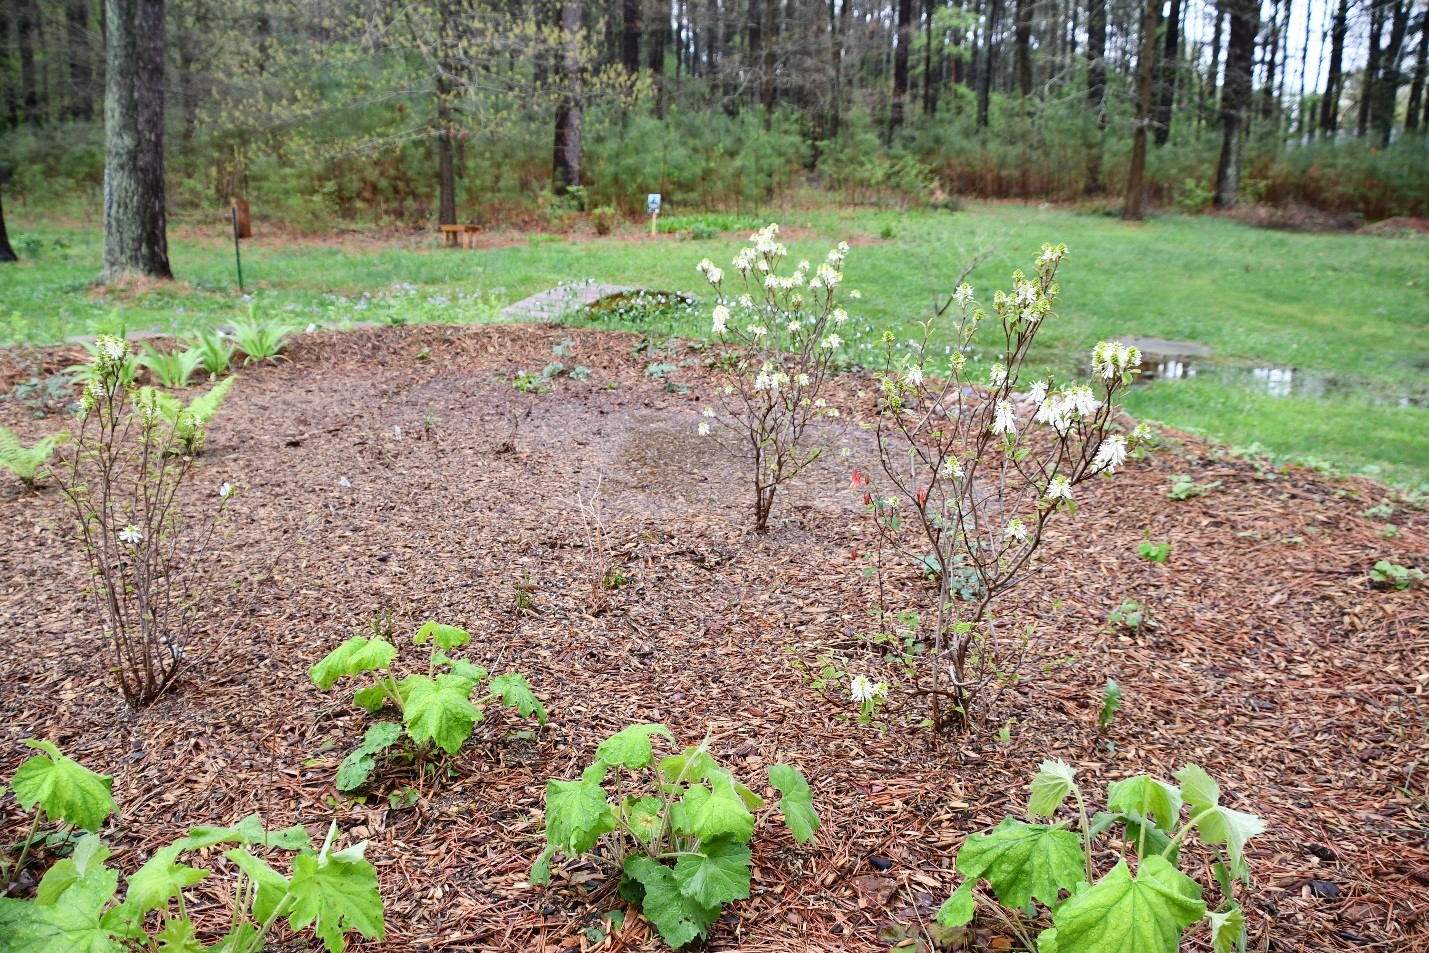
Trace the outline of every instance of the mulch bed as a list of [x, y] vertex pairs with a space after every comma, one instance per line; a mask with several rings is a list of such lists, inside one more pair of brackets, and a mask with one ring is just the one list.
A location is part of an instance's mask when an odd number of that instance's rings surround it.
[[[275, 825], [340, 823], [348, 842], [366, 838], [382, 881], [389, 933], [380, 950], [657, 950], [662, 944], [638, 915], [597, 946], [582, 931], [618, 904], [590, 864], [558, 864], [551, 888], [530, 888], [524, 879], [540, 847], [545, 779], [576, 777], [600, 740], [632, 721], [665, 721], [686, 744], [711, 731], [715, 755], [760, 790], [766, 765], [787, 760], [808, 775], [825, 825], [814, 847], [800, 847], [778, 826], [756, 833], [754, 893], [715, 925], [711, 950], [884, 950], [912, 936], [956, 884], [951, 855], [964, 838], [1024, 809], [1027, 782], [1044, 757], [1071, 760], [1097, 805], [1108, 781], [1146, 770], [1165, 776], [1194, 760], [1220, 781], [1227, 804], [1262, 815], [1270, 829], [1248, 851], [1256, 885], [1247, 894], [1253, 950], [1429, 950], [1426, 715], [1429, 599], [1371, 589], [1365, 572], [1378, 558], [1429, 566], [1429, 516], [1400, 506], [1394, 540], [1364, 510], [1388, 494], [1373, 482], [1262, 468], [1175, 434], [1163, 450], [1082, 493], [1076, 518], [1056, 522], [1037, 577], [1001, 607], [1001, 617], [1037, 628], [1051, 661], [1006, 698], [1011, 741], [980, 734], [931, 747], [923, 733], [857, 726], [848, 699], [816, 692], [797, 667], [832, 649], [855, 671], [881, 672], [859, 635], [870, 630], [877, 586], [860, 572], [874, 534], [848, 481], [849, 465], [870, 466], [868, 433], [850, 430], [851, 460], [832, 454], [779, 496], [770, 535], [751, 535], [742, 471], [695, 427], [714, 385], [693, 362], [676, 374], [691, 390], [675, 394], [643, 372], [651, 361], [699, 357], [638, 354], [634, 335], [532, 326], [392, 329], [302, 336], [284, 364], [247, 368], [212, 428], [194, 491], [208, 498], [224, 480], [239, 485], [214, 611], [190, 640], [198, 661], [173, 694], [145, 711], [129, 711], [113, 689], [100, 631], [79, 591], [86, 577], [53, 485], [32, 496], [0, 488], [8, 539], [0, 554], [0, 779], [14, 773], [25, 737], [46, 736], [90, 768], [112, 774], [120, 812], [107, 837], [126, 872], [188, 827], [262, 812]], [[364, 727], [347, 691], [316, 691], [306, 668], [388, 610], [405, 636], [430, 617], [470, 629], [472, 662], [526, 672], [553, 715], [543, 732], [469, 746], [456, 761], [457, 778], [431, 785], [411, 809], [335, 801], [334, 769]], [[575, 497], [598, 487], [607, 546], [630, 582], [593, 606], [591, 582], [604, 558], [590, 551]], [[550, 394], [517, 393], [510, 378], [545, 366], [565, 338], [589, 380], [559, 380]], [[1111, 631], [1105, 616], [1126, 597], [1146, 602], [1162, 627], [1135, 635]], [[1106, 739], [1096, 733], [1101, 688], [1109, 676], [1122, 686], [1125, 709]], [[221, 877], [197, 886], [204, 929], [224, 929]], [[0, 420], [31, 438], [61, 425], [3, 402]], [[912, 569], [889, 580], [890, 608], [916, 603], [926, 586]], [[1174, 503], [1165, 494], [1174, 474], [1223, 485], [1207, 496]], [[991, 922], [957, 941], [967, 949], [1010, 949]], [[1174, 546], [1165, 566], [1136, 556], [1144, 531]], [[24, 835], [12, 797], [0, 804], [6, 837]], [[57, 348], [40, 356], [61, 367], [77, 355]]]

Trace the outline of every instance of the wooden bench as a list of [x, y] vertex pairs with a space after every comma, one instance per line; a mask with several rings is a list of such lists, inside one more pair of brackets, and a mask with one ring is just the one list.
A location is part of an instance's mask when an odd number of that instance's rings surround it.
[[476, 244], [476, 237], [481, 230], [480, 226], [472, 224], [443, 224], [439, 226], [443, 239], [443, 244], [447, 247], [461, 247], [465, 249], [474, 249]]

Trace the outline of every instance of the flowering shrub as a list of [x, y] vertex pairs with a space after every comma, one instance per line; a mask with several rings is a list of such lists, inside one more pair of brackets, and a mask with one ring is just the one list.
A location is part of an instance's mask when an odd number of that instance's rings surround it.
[[[401, 722], [378, 721], [368, 728], [360, 745], [342, 761], [335, 782], [339, 791], [350, 792], [364, 788], [380, 756], [389, 762], [404, 761], [426, 764], [439, 750], [453, 756], [472, 736], [476, 725], [484, 720], [487, 703], [495, 701], [545, 725], [548, 714], [523, 674], [513, 673], [491, 677], [486, 669], [446, 653], [471, 642], [468, 631], [429, 620], [412, 638], [415, 645], [434, 643], [427, 674], [411, 674], [399, 680], [389, 671], [398, 651], [389, 639], [392, 631], [382, 621], [374, 622], [372, 637], [354, 636], [309, 669], [310, 679], [325, 692], [341, 678], [377, 672], [372, 684], [355, 692], [353, 702], [372, 715], [390, 704], [400, 713]], [[472, 694], [485, 683], [486, 694], [473, 702]]]
[[136, 387], [128, 371], [130, 356], [125, 340], [101, 335], [95, 348], [95, 363], [87, 369], [77, 428], [51, 468], [73, 513], [76, 529], [94, 579], [92, 590], [112, 644], [121, 691], [132, 705], [147, 704], [164, 692], [178, 674], [184, 657], [182, 639], [201, 608], [201, 595], [209, 573], [208, 551], [214, 531], [233, 489], [227, 483], [217, 490], [214, 505], [186, 520], [178, 493], [194, 472], [189, 446], [203, 440], [197, 423], [191, 433], [182, 413], [170, 420], [156, 390]]
[[[530, 872], [533, 885], [549, 883], [551, 860], [558, 852], [572, 858], [592, 852], [604, 837], [610, 857], [621, 872], [620, 896], [638, 905], [670, 946], [677, 948], [705, 935], [725, 904], [749, 897], [751, 878], [749, 840], [774, 808], [717, 764], [707, 750], [708, 740], [655, 762], [652, 738], [659, 736], [674, 744], [674, 734], [663, 724], [639, 724], [628, 727], [598, 745], [596, 760], [575, 781], [548, 780], [546, 795], [546, 847]], [[791, 835], [800, 844], [810, 842], [821, 824], [804, 775], [788, 765], [776, 764], [768, 770], [770, 784], [782, 794], [777, 806]], [[606, 781], [613, 781], [613, 793], [607, 796]]]
[[[1076, 830], [1067, 830], [1068, 822], [1041, 824], [1006, 818], [988, 835], [971, 835], [956, 855], [955, 866], [965, 879], [937, 913], [938, 922], [949, 928], [970, 923], [980, 902], [1017, 933], [1024, 949], [1065, 953], [1113, 953], [1132, 949], [1142, 953], [1177, 953], [1184, 930], [1205, 921], [1215, 953], [1246, 949], [1245, 915], [1234, 897], [1235, 881], [1250, 882], [1244, 850], [1248, 841], [1266, 830], [1259, 817], [1221, 805], [1219, 785], [1194, 763], [1176, 773], [1179, 786], [1143, 774], [1110, 784], [1106, 811], [1090, 817], [1073, 768], [1059, 760], [1045, 761], [1032, 782], [1027, 811], [1028, 820], [1051, 819], [1070, 796], [1076, 805]], [[1209, 866], [1222, 896], [1214, 911], [1204, 902], [1202, 885], [1180, 870], [1181, 852], [1193, 830], [1203, 846], [1218, 848]], [[1105, 876], [1095, 878], [1092, 841], [1115, 828], [1123, 855]], [[987, 881], [996, 903], [975, 892], [979, 881]], [[1135, 877], [1125, 855], [1129, 849], [1137, 861]], [[1180, 819], [1189, 805], [1189, 820]]]
[[[843, 341], [838, 330], [849, 318], [839, 302], [847, 244], [840, 242], [815, 269], [806, 259], [785, 275], [778, 273], [788, 249], [777, 241], [778, 225], [770, 224], [751, 236], [751, 243], [732, 260], [745, 289], [738, 295], [725, 292], [724, 271], [705, 258], [697, 267], [717, 292], [711, 331], [727, 349], [715, 367], [724, 379], [721, 398], [725, 414], [721, 417], [708, 407], [704, 415], [716, 419], [733, 433], [737, 450], [748, 458], [756, 532], [765, 533], [777, 488], [796, 476], [822, 454], [822, 447], [812, 446], [810, 427], [816, 420], [836, 418], [840, 413], [821, 396], [838, 361]], [[701, 434], [711, 433], [708, 421], [699, 425]], [[845, 297], [857, 299], [859, 293], [850, 290]]]
[[[920, 615], [932, 625], [914, 670], [912, 696], [928, 699], [928, 723], [937, 731], [981, 722], [988, 706], [987, 689], [1014, 681], [1030, 646], [1027, 639], [996, 626], [989, 607], [1024, 579], [1050, 519], [1075, 513], [1075, 487], [1120, 468], [1142, 431], [1129, 437], [1111, 432], [1116, 392], [1130, 381], [1141, 359], [1137, 349], [1112, 342], [1098, 344], [1092, 353], [1093, 384], [1039, 380], [1018, 394], [1020, 370], [1039, 328], [1051, 317], [1058, 292], [1055, 277], [1066, 247], [1047, 245], [1031, 278], [1015, 271], [1011, 293], [996, 292], [990, 313], [975, 303], [973, 289], [962, 283], [954, 295], [961, 314], [951, 328], [932, 317], [906, 355], [896, 355], [891, 335], [885, 335], [886, 367], [881, 376], [876, 428], [883, 478], [893, 492], [878, 491], [870, 474], [855, 470], [851, 486], [862, 494], [884, 546], [922, 565], [937, 583], [936, 603]], [[999, 357], [985, 378], [974, 380], [964, 357], [979, 330], [990, 325]], [[924, 370], [928, 355], [937, 352], [952, 354], [947, 379], [937, 380]]]
[[[204, 949], [226, 953], [260, 953], [277, 921], [285, 919], [295, 933], [310, 928], [330, 953], [341, 953], [349, 931], [377, 941], [384, 935], [383, 907], [374, 866], [363, 858], [366, 841], [340, 851], [332, 850], [337, 824], [333, 822], [320, 849], [314, 850], [303, 826], [270, 832], [259, 815], [252, 815], [232, 828], [200, 827], [156, 852], [127, 879], [123, 900], [118, 893], [119, 870], [105, 865], [110, 852], [94, 831], [116, 810], [110, 792], [112, 778], [94, 773], [66, 757], [50, 742], [26, 741], [39, 752], [21, 765], [13, 780], [14, 791], [23, 809], [35, 811], [35, 823], [43, 816], [91, 832], [77, 839], [69, 856], [54, 863], [39, 882], [32, 902], [0, 897], [0, 947], [8, 951], [195, 951]], [[180, 863], [180, 856], [223, 845], [233, 845], [222, 854], [237, 876], [231, 893], [230, 932], [212, 946], [200, 946], [183, 892], [213, 872]], [[275, 850], [293, 853], [289, 875], [283, 876], [264, 858]]]

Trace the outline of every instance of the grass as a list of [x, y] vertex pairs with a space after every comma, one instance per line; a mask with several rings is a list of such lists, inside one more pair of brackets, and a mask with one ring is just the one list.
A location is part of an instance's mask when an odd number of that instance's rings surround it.
[[[1062, 307], [1040, 334], [1036, 371], [1075, 371], [1097, 339], [1128, 335], [1194, 340], [1214, 347], [1217, 365], [1290, 366], [1335, 380], [1332, 396], [1273, 397], [1247, 380], [1205, 373], [1193, 381], [1152, 383], [1127, 395], [1131, 412], [1237, 445], [1258, 444], [1275, 455], [1318, 460], [1414, 485], [1429, 481], [1429, 421], [1424, 406], [1429, 355], [1422, 343], [1429, 320], [1428, 247], [1422, 240], [1271, 232], [1208, 217], [1163, 216], [1135, 226], [1110, 218], [1028, 206], [996, 205], [960, 212], [770, 212], [767, 217], [791, 227], [791, 253], [817, 260], [839, 237], [854, 240], [844, 283], [863, 292], [859, 322], [870, 338], [887, 329], [905, 340], [975, 251], [992, 250], [969, 279], [981, 293], [1005, 286], [1012, 268], [1028, 268], [1043, 241], [1065, 242], [1072, 251], [1062, 273]], [[741, 231], [703, 240], [634, 240], [637, 224], [627, 235], [590, 241], [535, 234], [507, 248], [471, 252], [438, 250], [434, 235], [387, 241], [359, 239], [346, 243], [257, 240], [244, 244], [244, 275], [257, 295], [257, 313], [298, 326], [362, 320], [492, 320], [501, 305], [559, 283], [590, 277], [605, 282], [705, 294], [694, 264], [706, 255], [724, 266], [746, 237]], [[29, 219], [23, 208], [9, 212], [18, 251], [39, 246], [38, 258], [0, 271], [0, 340], [47, 343], [101, 328], [193, 330], [246, 318], [250, 307], [235, 291], [232, 249], [216, 225], [212, 237], [172, 239], [172, 265], [181, 282], [104, 295], [89, 290], [100, 259], [100, 232]], [[702, 334], [706, 307], [687, 314], [669, 312], [638, 331]]]

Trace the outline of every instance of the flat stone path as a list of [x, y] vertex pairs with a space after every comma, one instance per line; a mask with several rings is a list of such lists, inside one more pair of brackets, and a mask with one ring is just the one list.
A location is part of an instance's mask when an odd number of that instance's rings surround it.
[[514, 303], [502, 309], [501, 316], [512, 320], [531, 321], [554, 320], [574, 309], [591, 305], [603, 299], [614, 296], [635, 294], [642, 290], [633, 287], [597, 284], [563, 286], [546, 290]]

